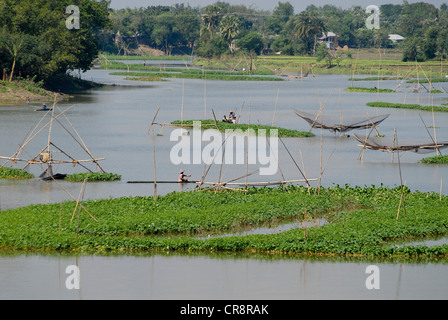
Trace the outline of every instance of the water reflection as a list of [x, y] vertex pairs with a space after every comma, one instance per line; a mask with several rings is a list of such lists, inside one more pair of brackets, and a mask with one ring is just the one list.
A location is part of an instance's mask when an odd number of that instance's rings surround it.
[[[413, 264], [390, 260], [350, 259], [259, 255], [250, 257], [240, 254], [204, 255], [166, 255], [118, 256], [84, 256], [22, 255], [0, 256], [0, 299], [71, 299], [75, 300], [100, 299], [167, 299], [206, 300], [271, 299], [275, 300], [318, 299], [444, 299], [448, 298], [446, 265], [435, 263], [426, 263], [422, 272], [422, 265], [417, 262]], [[366, 286], [366, 268], [372, 264], [378, 266], [380, 273], [380, 290], [369, 290]], [[80, 268], [80, 290], [68, 290], [66, 283], [71, 274], [66, 272], [66, 268], [73, 265]]]

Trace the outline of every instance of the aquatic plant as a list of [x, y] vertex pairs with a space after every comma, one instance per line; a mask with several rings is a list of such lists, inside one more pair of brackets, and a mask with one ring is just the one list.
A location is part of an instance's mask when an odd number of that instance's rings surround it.
[[65, 179], [68, 181], [73, 182], [83, 182], [86, 178], [88, 182], [109, 181], [116, 181], [121, 180], [121, 175], [110, 173], [105, 173], [93, 172], [91, 173], [77, 173], [75, 174], [67, 175]]
[[374, 93], [378, 92], [383, 93], [390, 93], [395, 92], [394, 90], [390, 89], [384, 89], [372, 88], [354, 87], [350, 87], [346, 89], [346, 91], [353, 92], [370, 92]]
[[[79, 215], [79, 224], [71, 221], [76, 205], [73, 201], [61, 204], [36, 205], [2, 212], [0, 216], [0, 248], [18, 250], [64, 250], [70, 252], [95, 252], [136, 253], [144, 251], [231, 252], [359, 256], [380, 257], [437, 257], [443, 259], [448, 257], [448, 246], [396, 246], [395, 241], [422, 239], [429, 236], [446, 235], [448, 231], [448, 197], [433, 193], [412, 192], [407, 188], [388, 188], [383, 186], [353, 187], [346, 185], [323, 188], [317, 193], [317, 189], [298, 186], [282, 186], [278, 188], [249, 188], [247, 193], [238, 191], [205, 192], [176, 192], [160, 197], [156, 201], [151, 197], [134, 197], [85, 201], [83, 206], [96, 217], [97, 222], [84, 212]], [[298, 221], [298, 228], [276, 234], [263, 234], [243, 236], [213, 237], [214, 234], [263, 225], [276, 224], [283, 221]], [[302, 229], [299, 222], [310, 217], [314, 218], [323, 217], [330, 223], [320, 226]], [[401, 198], [406, 204], [406, 211], [396, 212]]]
[[30, 173], [20, 169], [11, 168], [7, 167], [4, 167], [0, 168], [0, 179], [14, 179], [16, 180], [31, 179], [35, 177]]
[[423, 158], [421, 161], [420, 159], [420, 163], [433, 164], [448, 164], [448, 155], [436, 155], [438, 156]]
[[254, 130], [257, 135], [260, 129], [266, 131], [266, 136], [270, 136], [270, 130], [274, 129], [278, 131], [278, 137], [312, 137], [316, 136], [312, 133], [307, 131], [301, 131], [265, 125], [253, 124], [236, 124], [220, 121], [217, 119], [216, 124], [214, 120], [186, 120], [182, 121], [178, 120], [172, 122], [172, 124], [179, 125], [189, 126], [193, 127], [193, 121], [201, 121], [201, 129], [208, 128], [216, 129], [218, 125], [218, 131], [224, 132], [229, 129], [236, 130], [240, 129], [243, 133], [250, 128]]
[[446, 107], [440, 106], [442, 107], [434, 106], [424, 106], [416, 104], [401, 104], [397, 103], [379, 102], [370, 102], [366, 104], [366, 105], [370, 107], [393, 108], [406, 109], [411, 109], [427, 111], [442, 112], [448, 112], [448, 108]]

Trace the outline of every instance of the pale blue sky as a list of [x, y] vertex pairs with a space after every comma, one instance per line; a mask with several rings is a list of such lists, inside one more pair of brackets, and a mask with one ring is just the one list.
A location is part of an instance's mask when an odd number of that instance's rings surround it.
[[[337, 1], [325, 0], [289, 0], [295, 10], [295, 14], [305, 9], [308, 5], [313, 4], [318, 7], [327, 4], [331, 4], [344, 9], [349, 8], [355, 5], [367, 8], [367, 6], [372, 5], [380, 6], [384, 4], [402, 4], [403, 0], [341, 0]], [[179, 3], [188, 4], [193, 7], [204, 7], [218, 1], [202, 0], [133, 0], [112, 0], [112, 8], [116, 9], [130, 7], [130, 8], [139, 7], [144, 7], [160, 5], [173, 5]], [[240, 4], [260, 10], [273, 10], [277, 5], [279, 1], [265, 0], [260, 0], [256, 1], [252, 0], [220, 0], [232, 4]], [[430, 3], [439, 8], [441, 4], [448, 3], [448, 0], [408, 0], [409, 3], [422, 2]], [[287, 2], [287, 0], [283, 0], [280, 2]]]

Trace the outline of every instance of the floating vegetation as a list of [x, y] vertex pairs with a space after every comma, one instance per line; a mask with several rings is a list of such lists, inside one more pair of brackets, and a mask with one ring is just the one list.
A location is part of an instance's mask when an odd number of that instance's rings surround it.
[[435, 78], [433, 79], [415, 79], [407, 81], [407, 83], [437, 83], [448, 82], [448, 78]]
[[[448, 229], [448, 197], [434, 193], [411, 192], [407, 187], [388, 188], [383, 186], [360, 187], [340, 186], [319, 189], [288, 185], [275, 188], [250, 188], [245, 192], [225, 190], [220, 192], [210, 191], [175, 192], [159, 197], [156, 202], [153, 197], [134, 197], [83, 201], [82, 206], [96, 218], [83, 213], [76, 222], [71, 221], [77, 202], [68, 202], [60, 204], [35, 205], [2, 212], [0, 222], [0, 249], [5, 250], [36, 250], [98, 253], [106, 252], [121, 253], [160, 252], [230, 252], [326, 255], [336, 256], [399, 257], [406, 259], [435, 257], [441, 259], [448, 259], [448, 245], [396, 247], [396, 241], [407, 242], [427, 237], [447, 235]], [[299, 223], [297, 228], [274, 234], [260, 234], [224, 237], [208, 237], [209, 234], [226, 233], [285, 222], [305, 222], [322, 218], [329, 222], [325, 225], [306, 227]]]
[[0, 179], [4, 179], [19, 180], [33, 179], [35, 177], [31, 174], [23, 170], [19, 169], [5, 167], [1, 167], [3, 168], [0, 168]]
[[301, 137], [299, 138], [307, 137], [312, 137], [316, 136], [311, 132], [301, 131], [269, 126], [265, 125], [249, 124], [236, 124], [220, 121], [208, 120], [185, 120], [183, 121], [174, 121], [170, 124], [176, 125], [180, 125], [187, 126], [193, 128], [193, 121], [200, 121], [202, 128], [206, 127], [207, 128], [217, 129], [217, 125], [219, 131], [224, 132], [227, 130], [240, 130], [244, 133], [246, 130], [251, 129], [255, 131], [255, 135], [259, 133], [258, 129], [259, 130], [266, 130], [266, 136], [270, 136], [270, 130], [274, 129], [278, 131], [278, 137]]
[[401, 77], [387, 76], [389, 77], [374, 77], [356, 78], [350, 78], [347, 80], [352, 81], [375, 81], [392, 80], [401, 80]]
[[212, 80], [239, 81], [284, 81], [283, 79], [278, 77], [272, 76], [259, 76], [251, 75], [247, 73], [243, 73], [233, 72], [233, 73], [222, 71], [211, 71], [203, 72], [200, 70], [195, 70], [191, 69], [186, 71], [181, 69], [182, 70], [170, 72], [167, 70], [164, 72], [154, 72], [150, 73], [146, 72], [115, 72], [109, 73], [112, 75], [133, 77], [133, 80], [157, 77], [160, 78], [172, 78], [189, 79]]
[[150, 82], [152, 81], [157, 82], [168, 81], [158, 77], [127, 77], [129, 78], [125, 78], [125, 80], [138, 81], [145, 81]]
[[376, 92], [385, 93], [391, 93], [395, 92], [394, 90], [390, 89], [384, 89], [372, 88], [354, 87], [350, 87], [346, 89], [346, 91], [353, 92], [365, 92], [378, 93]]
[[419, 161], [420, 163], [433, 164], [448, 164], [448, 155], [436, 155], [438, 156], [424, 158], [420, 161]]
[[401, 104], [397, 103], [379, 102], [370, 102], [366, 104], [366, 105], [370, 107], [393, 108], [406, 109], [411, 109], [427, 111], [444, 112], [448, 112], [448, 108], [441, 106], [424, 106], [416, 104]]
[[73, 182], [83, 182], [87, 178], [87, 182], [91, 182], [110, 181], [117, 181], [121, 180], [121, 175], [110, 173], [99, 173], [93, 172], [95, 173], [79, 173], [68, 175], [64, 178], [68, 181]]

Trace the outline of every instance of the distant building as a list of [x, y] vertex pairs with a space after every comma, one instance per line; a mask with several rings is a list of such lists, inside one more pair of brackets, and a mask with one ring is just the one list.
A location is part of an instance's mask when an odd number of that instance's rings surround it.
[[329, 33], [323, 33], [322, 37], [319, 38], [320, 41], [318, 42], [326, 44], [327, 48], [332, 49], [336, 48], [338, 45], [338, 37], [335, 33], [331, 32], [327, 32]]
[[404, 39], [405, 38], [400, 35], [396, 34], [389, 34], [389, 40], [395, 43], [402, 42]]

